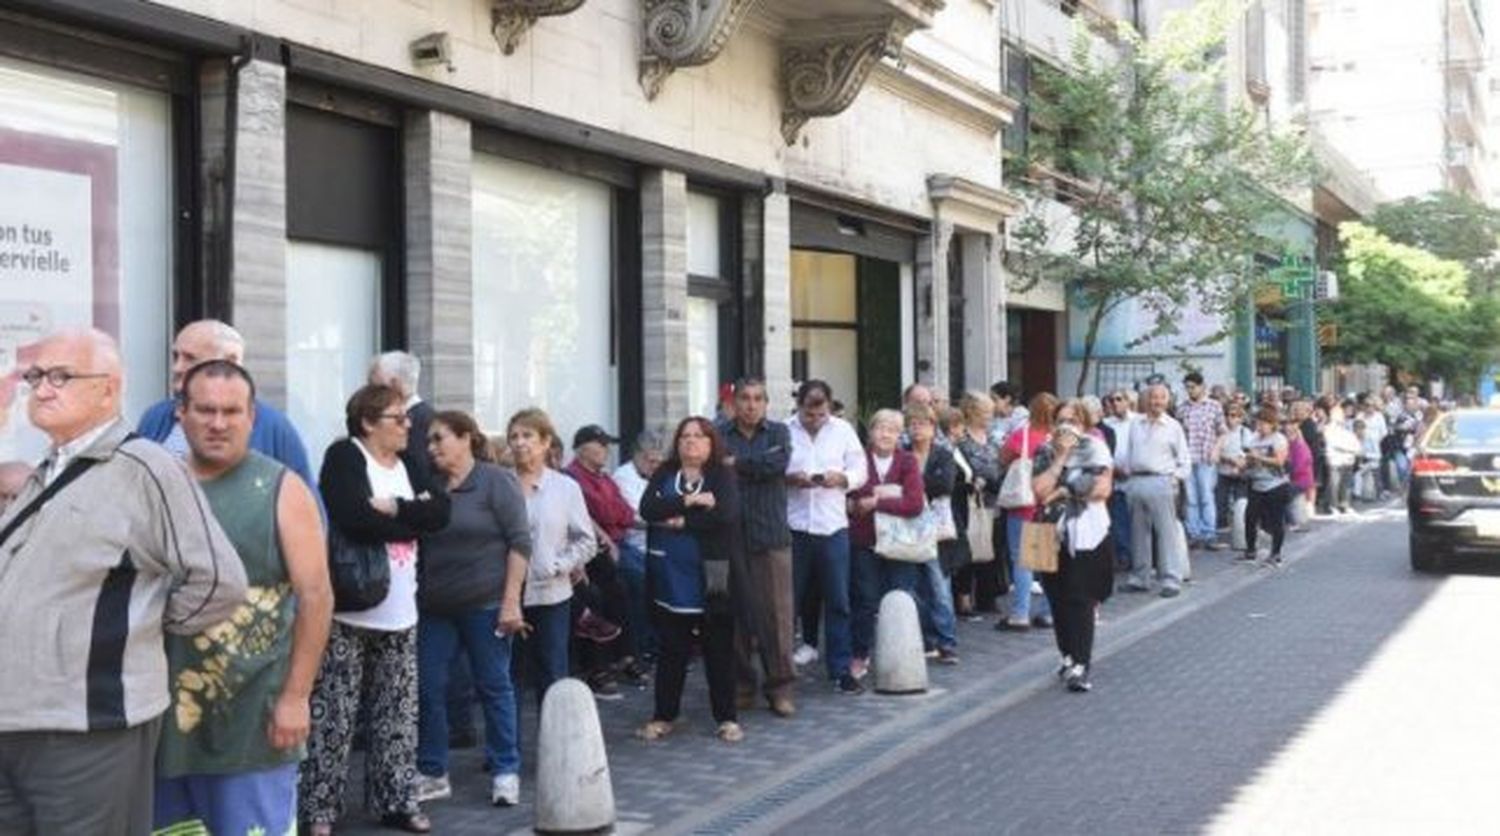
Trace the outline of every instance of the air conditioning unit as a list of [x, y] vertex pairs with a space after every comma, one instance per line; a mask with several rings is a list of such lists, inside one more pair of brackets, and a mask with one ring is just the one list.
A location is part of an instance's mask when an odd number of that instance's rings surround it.
[[1338, 277], [1335, 272], [1324, 270], [1317, 273], [1316, 282], [1314, 292], [1314, 298], [1318, 300], [1333, 301], [1339, 299], [1339, 290]]

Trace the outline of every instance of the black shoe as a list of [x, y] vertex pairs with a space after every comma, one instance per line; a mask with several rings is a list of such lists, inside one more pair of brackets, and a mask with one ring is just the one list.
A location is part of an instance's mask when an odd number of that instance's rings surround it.
[[955, 649], [944, 648], [937, 651], [938, 654], [936, 658], [939, 664], [950, 665], [955, 665], [959, 664], [959, 655]]
[[1053, 627], [1053, 620], [1051, 616], [1043, 615], [1033, 616], [1031, 623], [1034, 628], [1049, 629]]
[[1088, 671], [1086, 667], [1076, 663], [1068, 672], [1065, 678], [1065, 686], [1070, 692], [1079, 693], [1084, 693], [1091, 690], [1091, 683], [1088, 678]]
[[854, 695], [861, 694], [865, 690], [863, 685], [851, 675], [846, 673], [840, 676], [837, 681], [837, 689], [840, 693], [848, 695]]
[[596, 699], [610, 701], [624, 699], [613, 679], [606, 675], [597, 675], [588, 678], [587, 683]]

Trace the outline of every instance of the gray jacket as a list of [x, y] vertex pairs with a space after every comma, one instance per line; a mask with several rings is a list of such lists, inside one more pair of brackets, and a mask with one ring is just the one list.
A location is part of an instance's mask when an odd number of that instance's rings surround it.
[[[155, 443], [141, 439], [126, 440], [128, 427], [118, 422], [76, 457], [98, 462], [56, 494], [0, 544], [0, 732], [47, 730], [82, 731], [126, 728], [154, 719], [168, 707], [168, 681], [163, 632], [194, 635], [228, 618], [246, 597], [245, 569], [183, 463]], [[0, 520], [1, 531], [45, 489], [40, 474], [33, 476]]]

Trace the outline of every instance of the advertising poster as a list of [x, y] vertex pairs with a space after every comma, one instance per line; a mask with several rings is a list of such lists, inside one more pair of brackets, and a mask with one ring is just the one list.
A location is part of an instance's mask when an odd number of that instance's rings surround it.
[[45, 440], [27, 426], [24, 414], [24, 387], [18, 378], [30, 363], [29, 350], [41, 336], [60, 327], [93, 325], [118, 336], [118, 241], [116, 227], [116, 156], [111, 146], [0, 129], [0, 460], [34, 460], [45, 448]]

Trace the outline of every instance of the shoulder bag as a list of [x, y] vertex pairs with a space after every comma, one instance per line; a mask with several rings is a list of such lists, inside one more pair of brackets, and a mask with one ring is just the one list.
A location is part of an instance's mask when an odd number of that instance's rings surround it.
[[355, 612], [371, 609], [383, 602], [388, 595], [391, 581], [390, 560], [386, 544], [365, 544], [353, 542], [344, 537], [336, 526], [330, 524], [328, 538], [328, 556], [330, 580], [334, 595], [336, 612]]
[[1022, 509], [1037, 505], [1032, 485], [1033, 463], [1030, 454], [1030, 445], [1031, 427], [1022, 428], [1022, 453], [1010, 466], [1003, 480], [997, 504], [1003, 509]]

